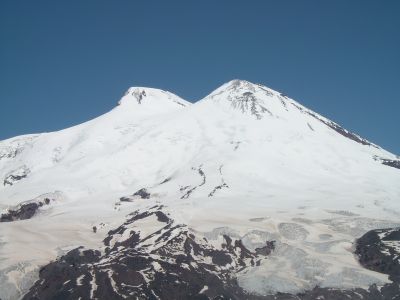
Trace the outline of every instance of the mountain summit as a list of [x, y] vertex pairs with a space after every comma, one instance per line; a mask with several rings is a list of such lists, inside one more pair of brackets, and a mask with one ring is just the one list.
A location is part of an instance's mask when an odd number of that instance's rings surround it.
[[284, 95], [267, 87], [241, 80], [232, 80], [194, 104], [164, 90], [131, 86], [113, 110], [88, 122], [56, 132], [21, 136], [0, 141], [0, 299], [6, 299], [272, 299], [316, 299], [321, 296], [327, 299], [389, 299], [399, 295], [400, 215], [400, 161], [398, 157]]
[[118, 103], [118, 105], [123, 106], [123, 109], [127, 109], [135, 107], [140, 107], [140, 114], [145, 114], [145, 111], [149, 113], [164, 113], [168, 111], [173, 111], [177, 109], [191, 105], [191, 103], [182, 99], [176, 95], [169, 92], [158, 89], [149, 88], [141, 87], [130, 87], [122, 98]]

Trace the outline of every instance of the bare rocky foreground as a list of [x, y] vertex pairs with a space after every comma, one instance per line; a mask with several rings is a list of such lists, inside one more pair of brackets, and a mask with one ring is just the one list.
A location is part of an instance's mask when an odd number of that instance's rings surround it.
[[[388, 274], [392, 283], [379, 287], [372, 285], [368, 290], [362, 289], [346, 290], [317, 287], [301, 294], [251, 295], [239, 286], [236, 279], [236, 274], [246, 268], [257, 267], [262, 260], [268, 260], [268, 256], [275, 248], [274, 241], [265, 241], [265, 246], [251, 251], [244, 246], [240, 240], [224, 235], [221, 247], [217, 248], [204, 237], [199, 237], [184, 224], [178, 224], [165, 213], [162, 206], [156, 206], [145, 212], [137, 211], [131, 214], [125, 223], [114, 230], [109, 231], [105, 239], [103, 249], [91, 249], [77, 248], [40, 269], [40, 278], [22, 299], [188, 299], [341, 299], [400, 299], [400, 264], [399, 260], [400, 240], [400, 229], [390, 229], [372, 230], [356, 241], [355, 253], [364, 267], [378, 272]], [[152, 228], [145, 233], [141, 228]]]

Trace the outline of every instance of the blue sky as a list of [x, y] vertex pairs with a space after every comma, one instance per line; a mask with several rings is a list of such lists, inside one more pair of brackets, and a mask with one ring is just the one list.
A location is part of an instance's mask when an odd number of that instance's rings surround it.
[[333, 1], [264, 1], [260, 0], [248, 1], [135, 1], [71, 0], [65, 1], [43, 0], [30, 1], [2, 0], [0, 4], [0, 140], [22, 134], [57, 130], [86, 121], [110, 110], [129, 86], [148, 86], [169, 90], [190, 101], [196, 101], [227, 81], [238, 78], [260, 83], [282, 92], [349, 129], [395, 153], [400, 155], [400, 1], [337, 0]]

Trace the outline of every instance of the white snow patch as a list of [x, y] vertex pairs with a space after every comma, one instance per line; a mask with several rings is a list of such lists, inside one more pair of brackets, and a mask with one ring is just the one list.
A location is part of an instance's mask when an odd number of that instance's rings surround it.
[[82, 275], [78, 277], [76, 281], [77, 286], [81, 286], [83, 283], [82, 282], [85, 276], [86, 275]]
[[200, 290], [199, 294], [201, 294], [208, 290], [208, 286], [206, 285]]

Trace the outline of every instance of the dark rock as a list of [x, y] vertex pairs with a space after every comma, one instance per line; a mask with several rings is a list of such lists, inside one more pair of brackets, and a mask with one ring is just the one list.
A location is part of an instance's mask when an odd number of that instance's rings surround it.
[[27, 177], [27, 174], [19, 175], [11, 175], [13, 174], [9, 175], [4, 179], [3, 184], [4, 186], [9, 185], [13, 185], [15, 182]]
[[202, 179], [202, 181], [199, 185], [195, 186], [190, 189], [187, 189], [191, 187], [190, 186], [182, 187], [181, 186], [180, 191], [186, 191], [186, 192], [182, 197], [181, 195], [181, 199], [188, 199], [192, 192], [193, 192], [199, 187], [204, 185], [206, 182], [206, 177], [204, 172], [201, 168], [201, 166], [197, 169], [193, 167], [192, 166], [192, 170], [197, 170]]
[[132, 202], [136, 199], [138, 198], [143, 199], [149, 199], [151, 195], [147, 190], [148, 189], [142, 188], [130, 196], [126, 196], [119, 198], [120, 202]]
[[18, 154], [22, 152], [23, 148], [22, 147], [18, 147], [16, 148], [10, 148], [8, 152], [6, 152], [0, 153], [0, 160], [2, 160], [4, 158], [15, 158]]
[[45, 198], [43, 202], [40, 201], [21, 204], [15, 209], [11, 209], [6, 213], [1, 215], [0, 218], [0, 222], [10, 222], [14, 221], [30, 219], [31, 218], [36, 214], [40, 207], [50, 204], [50, 199], [46, 198]]
[[267, 241], [265, 246], [264, 247], [256, 248], [255, 251], [257, 254], [266, 256], [270, 255], [273, 250], [275, 250], [275, 241]]
[[167, 183], [168, 182], [172, 179], [170, 178], [171, 177], [167, 178], [160, 183], [161, 184]]
[[139, 190], [132, 195], [134, 196], [138, 196], [142, 199], [149, 199], [150, 197], [150, 192], [149, 194], [145, 188], [143, 188]]
[[400, 254], [396, 248], [389, 242], [400, 241], [400, 229], [380, 229], [370, 231], [357, 240], [357, 244], [355, 253], [359, 258], [360, 264], [368, 269], [382, 273], [388, 274], [391, 280], [398, 280], [400, 283], [400, 261], [397, 259]]
[[9, 210], [7, 214], [2, 214], [0, 218], [0, 222], [10, 222], [12, 221], [30, 219], [36, 212], [40, 206], [36, 203], [29, 203], [27, 204], [21, 205], [19, 209], [15, 210]]
[[215, 193], [216, 191], [221, 189], [225, 187], [225, 188], [229, 188], [229, 186], [224, 182], [222, 182], [222, 184], [215, 187], [208, 195], [208, 197], [212, 197]]
[[136, 90], [132, 92], [132, 95], [136, 97], [138, 103], [141, 104], [142, 102], [142, 100], [145, 96], [146, 98], [146, 94], [145, 90], [140, 91], [142, 92], [138, 91], [136, 91]]
[[171, 221], [171, 219], [166, 216], [163, 212], [159, 211], [158, 211], [154, 214], [156, 214], [158, 221], [167, 223]]
[[228, 264], [232, 263], [232, 260], [230, 256], [222, 251], [214, 251], [212, 257], [212, 262], [215, 264], [222, 266], [224, 266]]
[[10, 186], [19, 181], [27, 177], [30, 172], [30, 169], [26, 166], [24, 165], [8, 173], [5, 177], [3, 181], [3, 185], [6, 186], [6, 185], [10, 185]]
[[121, 197], [120, 200], [122, 202], [132, 202], [133, 200], [131, 198], [127, 197]]
[[[231, 246], [222, 250], [214, 248], [203, 239], [199, 239], [183, 225], [176, 225], [172, 219], [157, 206], [144, 212], [134, 212], [127, 221], [119, 227], [110, 231], [104, 242], [108, 249], [104, 254], [96, 250], [75, 249], [42, 268], [39, 274], [39, 279], [22, 299], [89, 299], [94, 298], [103, 299], [249, 299], [246, 292], [238, 286], [234, 277], [235, 267], [241, 259], [235, 250], [230, 237], [225, 237], [226, 243]], [[154, 214], [163, 225], [162, 229], [148, 236], [141, 236], [130, 229], [130, 225], [136, 221], [146, 218]], [[240, 243], [235, 243], [236, 247], [240, 247], [242, 252], [256, 257]], [[126, 230], [130, 230], [129, 239], [117, 240]], [[144, 245], [150, 237], [153, 241], [150, 252]], [[209, 287], [200, 294], [205, 286]], [[111, 246], [111, 240], [116, 241]], [[235, 260], [235, 264], [229, 265]]]
[[400, 160], [396, 160], [382, 159], [382, 164], [395, 168], [400, 169]]
[[236, 95], [234, 98], [230, 99], [232, 107], [239, 109], [242, 113], [251, 112], [249, 113], [257, 118], [255, 119], [261, 119], [265, 113], [268, 113], [271, 117], [273, 114], [267, 108], [262, 105], [262, 104], [252, 92], [247, 91], [243, 93]]
[[400, 241], [400, 230], [395, 230], [388, 233], [388, 234], [383, 237], [385, 238], [382, 238], [382, 241]]
[[223, 235], [223, 239], [224, 238], [226, 242], [226, 246], [224, 246], [228, 248], [232, 247], [232, 240], [229, 236], [225, 235]]
[[[400, 299], [399, 278], [400, 270], [397, 251], [389, 242], [399, 241], [400, 229], [372, 230], [356, 241], [356, 253], [363, 267], [388, 274], [393, 282], [378, 289], [374, 284], [367, 289], [358, 288], [349, 290], [316, 287], [311, 290], [295, 295], [281, 293], [263, 296], [249, 294], [238, 285], [235, 274], [242, 269], [260, 265], [262, 258], [268, 264], [268, 259], [263, 257], [275, 249], [275, 241], [267, 241], [265, 246], [256, 249], [254, 253], [245, 247], [241, 241], [225, 235], [222, 249], [216, 249], [203, 238], [199, 238], [184, 225], [175, 223], [160, 207], [154, 207], [143, 212], [137, 211], [131, 214], [125, 223], [114, 230], [110, 230], [104, 244], [109, 249], [105, 253], [95, 250], [76, 248], [41, 269], [38, 280], [22, 299], [125, 299], [205, 299], [286, 300], [290, 299], [303, 300], [327, 299], [331, 300], [354, 299], [373, 300]], [[161, 229], [147, 236], [141, 236], [131, 230], [133, 222], [155, 215], [161, 224]], [[119, 240], [118, 238], [128, 230], [129, 239]], [[110, 240], [116, 241], [111, 245]], [[150, 238], [151, 244], [147, 243]]]

